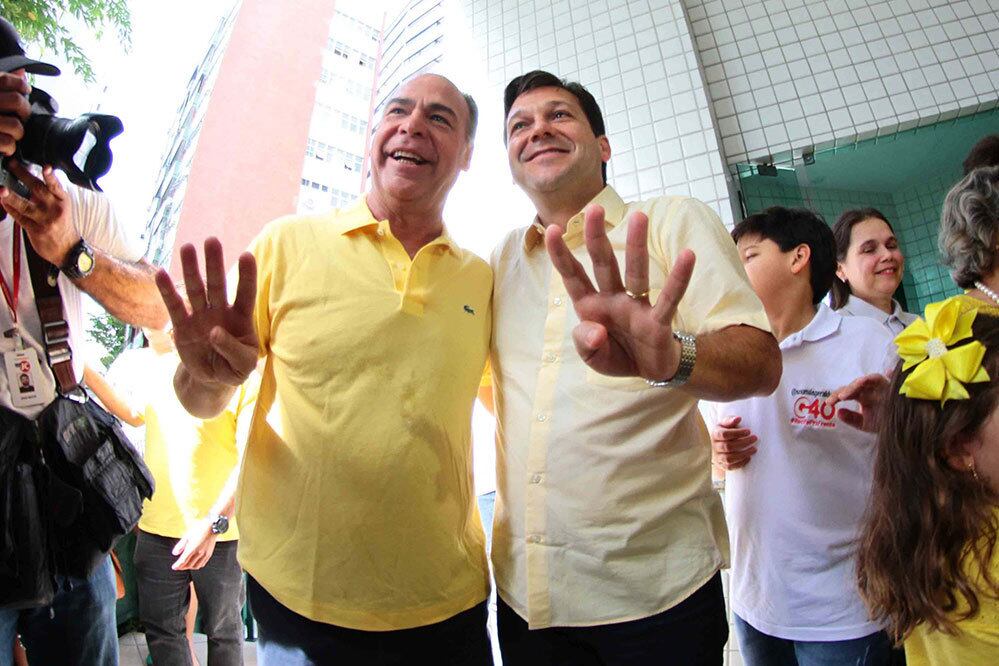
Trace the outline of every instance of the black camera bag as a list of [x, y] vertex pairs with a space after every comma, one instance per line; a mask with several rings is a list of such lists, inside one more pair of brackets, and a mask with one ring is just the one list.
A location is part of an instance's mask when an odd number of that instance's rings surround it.
[[0, 408], [0, 607], [21, 608], [43, 606], [51, 601], [55, 574], [86, 578], [111, 550], [117, 540], [135, 527], [141, 514], [143, 499], [151, 497], [155, 486], [152, 475], [113, 417], [88, 397], [74, 377], [61, 299], [51, 266], [37, 255], [28, 243], [29, 270], [45, 338], [47, 360], [57, 381], [59, 395], [32, 421], [6, 408]]

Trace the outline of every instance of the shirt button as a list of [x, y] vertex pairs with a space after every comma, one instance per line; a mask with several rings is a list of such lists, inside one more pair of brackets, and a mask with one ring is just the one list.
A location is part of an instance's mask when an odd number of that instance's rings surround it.
[[535, 485], [540, 484], [543, 478], [544, 477], [540, 474], [533, 474], [530, 480], [531, 484]]
[[555, 297], [553, 300], [553, 304], [556, 306], [561, 306], [563, 301], [562, 297]]
[[547, 421], [548, 417], [546, 414], [537, 414], [537, 419], [539, 422], [543, 422]]
[[528, 542], [534, 544], [544, 544], [544, 538], [539, 535], [528, 535]]
[[557, 355], [553, 352], [547, 352], [544, 356], [544, 362], [551, 363], [557, 360]]
[[379, 237], [383, 237], [385, 233], [383, 229], [379, 229], [377, 230], [377, 234]]

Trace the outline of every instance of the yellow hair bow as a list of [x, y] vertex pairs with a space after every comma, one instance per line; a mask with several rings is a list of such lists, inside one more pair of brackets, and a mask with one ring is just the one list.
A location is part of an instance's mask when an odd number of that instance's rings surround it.
[[982, 363], [987, 348], [976, 340], [958, 347], [950, 348], [955, 344], [972, 336], [972, 325], [978, 312], [973, 309], [963, 312], [960, 303], [955, 297], [944, 301], [930, 304], [925, 309], [925, 320], [918, 319], [901, 332], [895, 339], [899, 354], [904, 361], [903, 371], [917, 365], [901, 385], [900, 394], [916, 399], [939, 400], [942, 406], [950, 399], [968, 399], [969, 395], [963, 384], [991, 381]]

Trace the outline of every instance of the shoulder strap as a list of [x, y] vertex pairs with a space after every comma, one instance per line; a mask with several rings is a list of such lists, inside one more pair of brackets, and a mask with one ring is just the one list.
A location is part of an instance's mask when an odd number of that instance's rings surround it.
[[64, 396], [70, 396], [78, 392], [79, 384], [75, 376], [72, 363], [72, 351], [69, 341], [69, 327], [65, 317], [63, 302], [57, 283], [58, 269], [37, 254], [22, 229], [23, 238], [28, 260], [28, 265], [36, 306], [41, 324], [47, 359], [57, 383], [59, 393]]

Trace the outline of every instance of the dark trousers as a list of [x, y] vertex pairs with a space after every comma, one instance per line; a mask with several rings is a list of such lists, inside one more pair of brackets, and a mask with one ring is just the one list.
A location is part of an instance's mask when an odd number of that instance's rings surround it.
[[207, 636], [208, 666], [237, 666], [242, 664], [243, 623], [242, 614], [244, 595], [241, 570], [236, 558], [237, 541], [217, 542], [212, 556], [203, 568], [196, 570], [174, 571], [171, 567], [177, 558], [171, 552], [178, 540], [140, 531], [137, 539], [134, 560], [137, 581], [140, 619], [145, 626], [147, 645], [156, 666], [191, 666], [192, 660], [186, 636], [185, 616], [190, 602], [190, 584], [193, 583], [198, 598], [203, 631]]
[[340, 665], [379, 666], [421, 664], [456, 666], [491, 666], [493, 662], [487, 627], [487, 607], [485, 602], [439, 623], [405, 630], [378, 632], [355, 630], [315, 621], [295, 613], [278, 602], [252, 578], [248, 577], [247, 590], [251, 608], [259, 627], [258, 662], [259, 666], [301, 666]]
[[498, 602], [498, 635], [504, 666], [638, 666], [646, 664], [660, 666], [721, 666], [728, 635], [728, 628], [720, 574], [716, 574], [711, 580], [678, 605], [654, 616], [626, 622], [586, 627], [556, 627], [529, 631], [527, 623], [500, 598]]
[[59, 575], [56, 580], [57, 590], [55, 597], [49, 606], [27, 610], [0, 609], [0, 666], [11, 665], [14, 639], [18, 632], [27, 651], [28, 660], [32, 666], [117, 666], [119, 659], [115, 615], [116, 589], [114, 569], [108, 556], [87, 579]]

